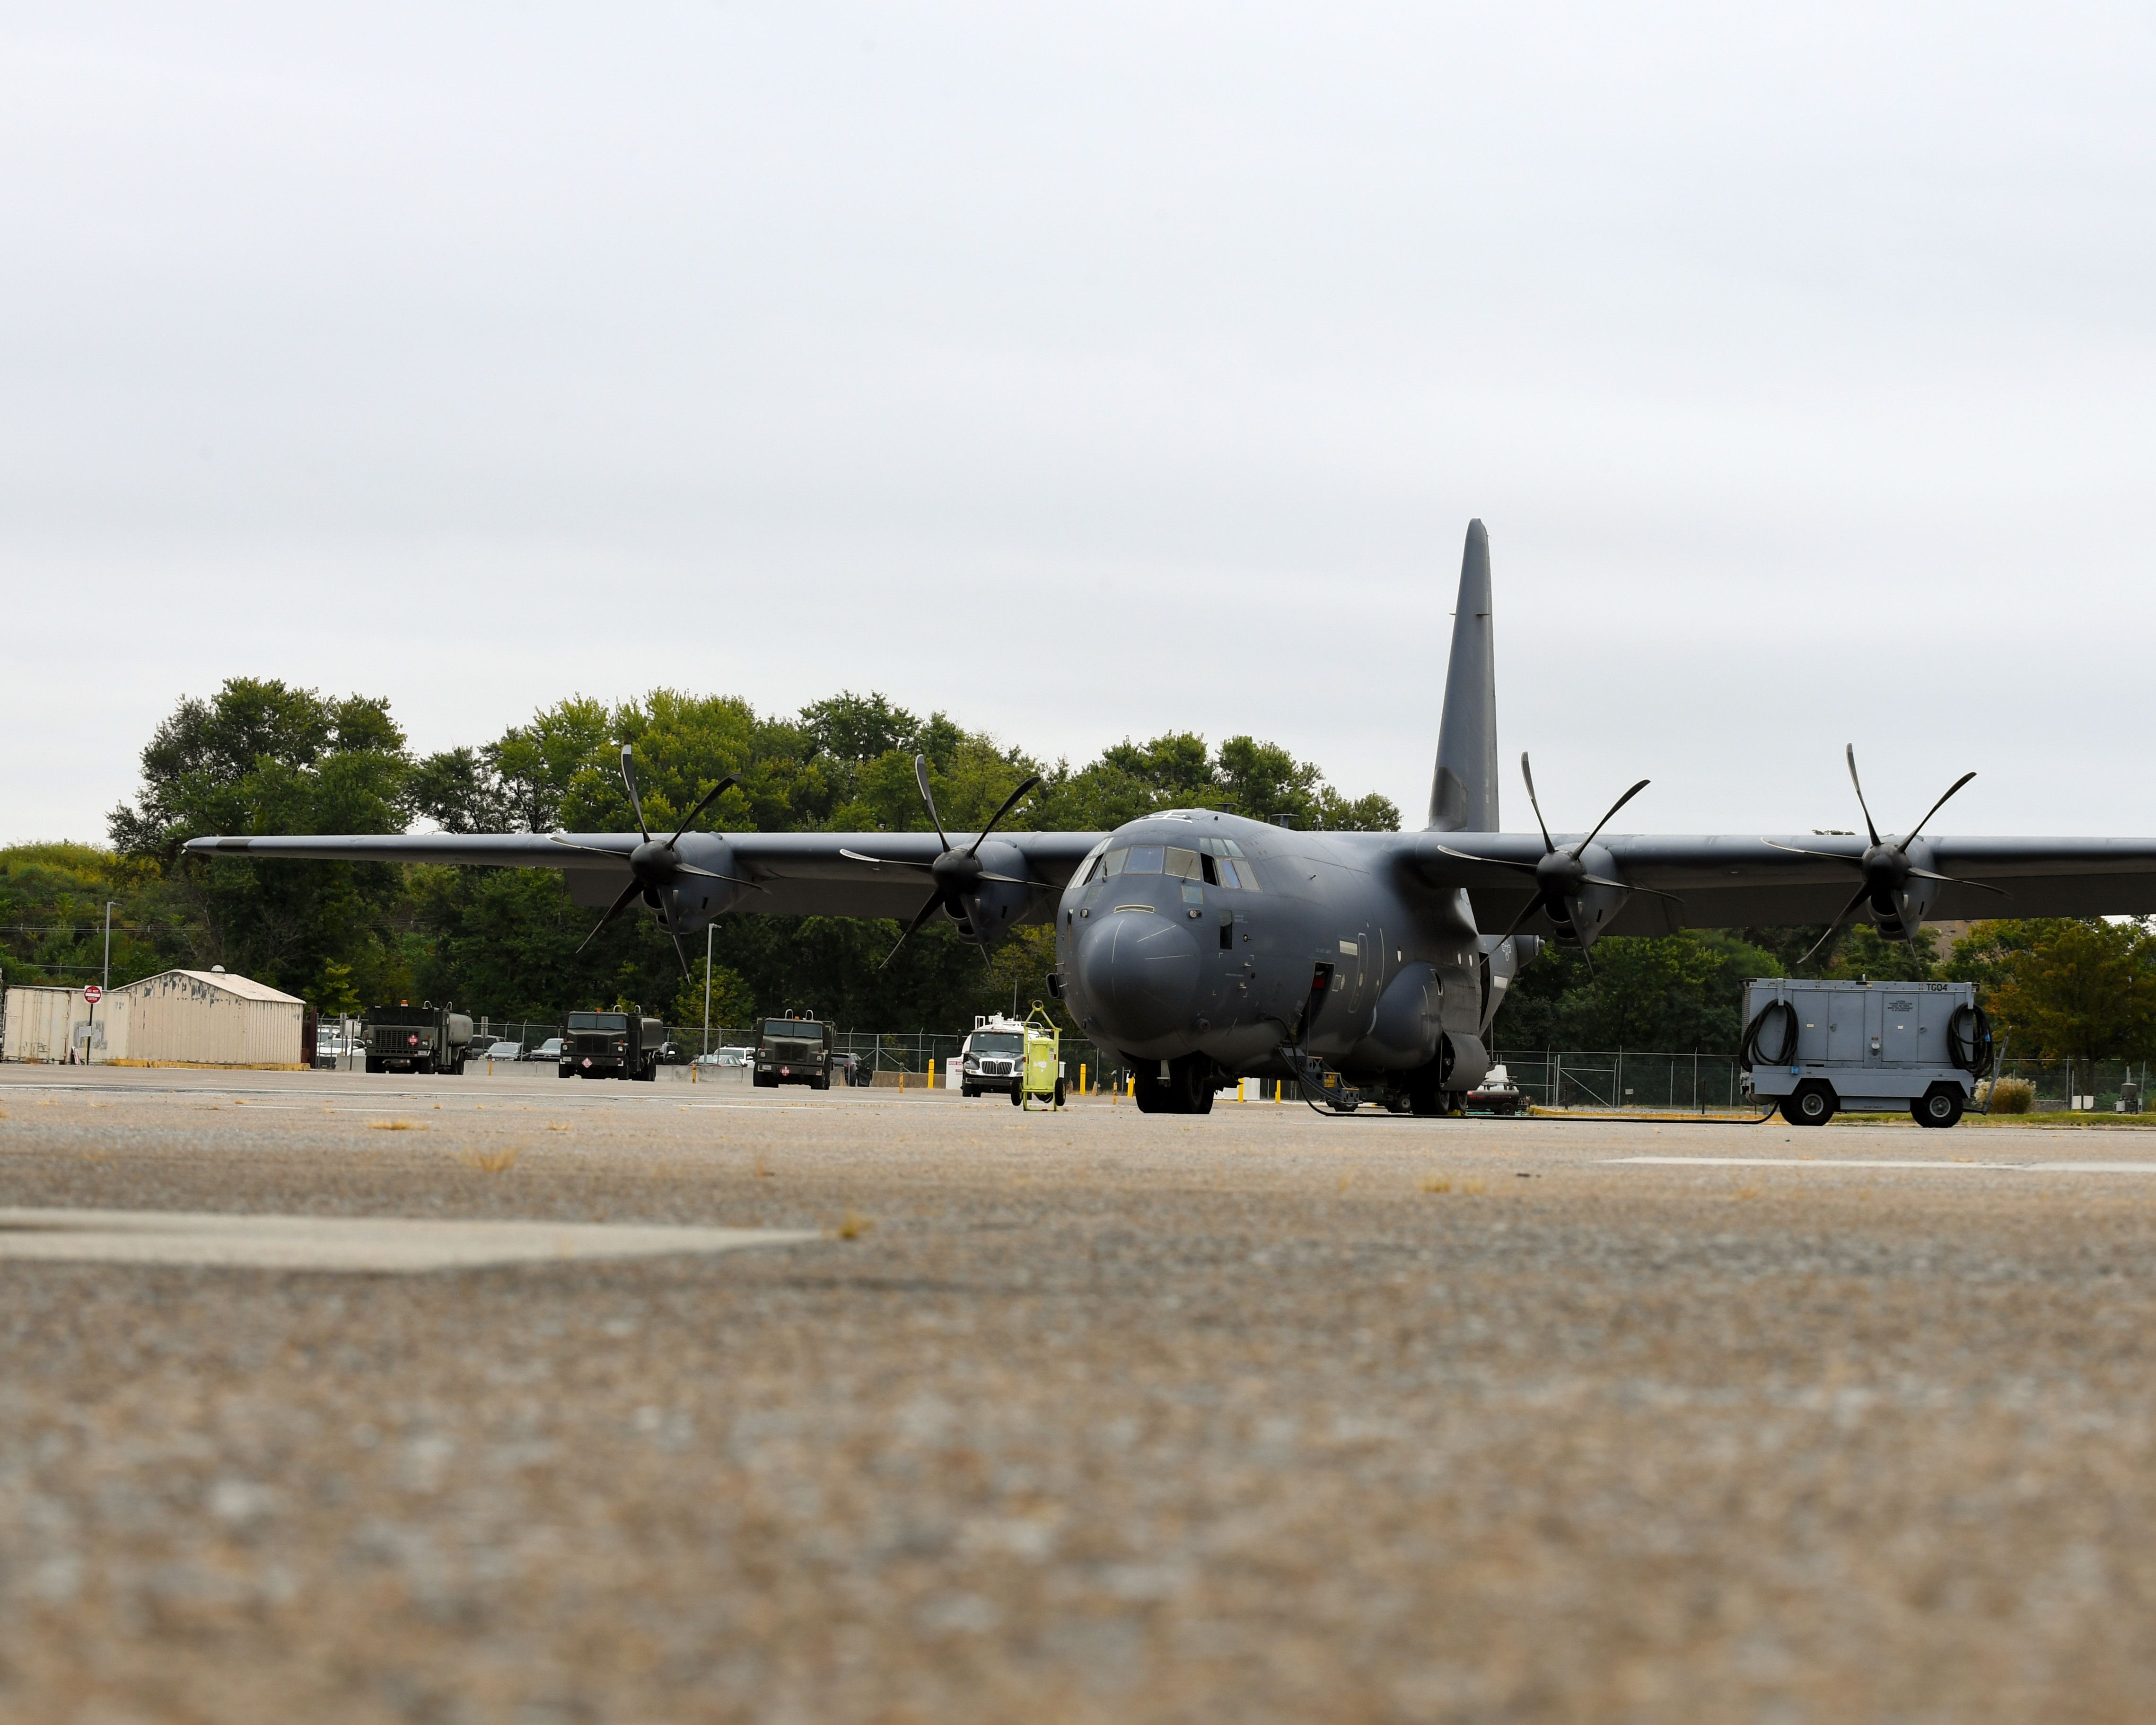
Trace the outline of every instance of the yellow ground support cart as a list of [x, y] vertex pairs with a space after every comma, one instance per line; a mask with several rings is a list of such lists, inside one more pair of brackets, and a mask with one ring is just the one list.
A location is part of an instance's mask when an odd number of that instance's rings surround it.
[[1013, 1101], [1027, 1107], [1037, 1100], [1055, 1109], [1064, 1106], [1065, 1097], [1060, 1054], [1060, 1032], [1039, 1001], [1034, 1002], [1024, 1022], [1024, 1067], [1022, 1084], [1013, 1091]]

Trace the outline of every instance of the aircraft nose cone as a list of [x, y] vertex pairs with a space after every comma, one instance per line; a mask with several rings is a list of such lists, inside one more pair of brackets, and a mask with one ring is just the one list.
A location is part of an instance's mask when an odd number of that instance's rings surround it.
[[1075, 960], [1079, 982], [1096, 1009], [1097, 1036], [1111, 1044], [1137, 1045], [1152, 1040], [1183, 1028], [1192, 1013], [1199, 980], [1200, 954], [1195, 940], [1183, 925], [1155, 914], [1123, 912], [1095, 921], [1082, 937]]

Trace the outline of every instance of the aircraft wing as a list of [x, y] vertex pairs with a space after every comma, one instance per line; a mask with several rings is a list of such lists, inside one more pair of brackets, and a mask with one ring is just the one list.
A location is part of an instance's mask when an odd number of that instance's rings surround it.
[[[1616, 876], [1638, 888], [1604, 932], [1619, 935], [1656, 935], [1688, 927], [1824, 925], [1840, 912], [1862, 879], [1856, 866], [1866, 841], [1846, 835], [1603, 836], [1595, 845], [1614, 862]], [[1926, 913], [1930, 920], [2156, 914], [2156, 839], [1941, 837], [1922, 839], [1911, 855], [1923, 867], [1978, 886], [1940, 883]], [[1507, 926], [1532, 896], [1528, 875], [1516, 865], [1532, 865], [1544, 851], [1538, 834], [1428, 832], [1412, 835], [1416, 867], [1430, 884], [1467, 889], [1480, 926], [1495, 931]]]
[[[855, 860], [843, 852], [927, 866], [943, 848], [933, 832], [688, 834], [680, 845], [684, 860], [750, 883], [729, 908], [767, 914], [911, 918], [928, 891], [928, 876], [917, 870]], [[629, 879], [628, 856], [643, 840], [638, 834], [435, 834], [210, 837], [190, 840], [185, 850], [198, 855], [558, 869], [564, 873], [575, 902], [595, 907], [610, 904]], [[1102, 834], [1002, 830], [993, 841], [1019, 851], [1029, 877], [1059, 891]], [[953, 834], [953, 842], [963, 846], [972, 835]]]

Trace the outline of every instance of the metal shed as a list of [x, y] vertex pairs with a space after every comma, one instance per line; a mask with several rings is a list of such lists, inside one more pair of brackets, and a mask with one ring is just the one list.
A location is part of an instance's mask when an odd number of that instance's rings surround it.
[[105, 1062], [136, 1066], [173, 1065], [300, 1069], [305, 1002], [244, 977], [219, 972], [172, 970], [113, 989], [100, 1005], [98, 1016], [105, 1024]]

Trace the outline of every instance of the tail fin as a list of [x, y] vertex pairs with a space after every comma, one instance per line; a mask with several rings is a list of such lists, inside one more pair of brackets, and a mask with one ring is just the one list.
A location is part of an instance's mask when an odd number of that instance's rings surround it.
[[1460, 576], [1428, 824], [1432, 830], [1496, 831], [1499, 824], [1497, 749], [1490, 567], [1487, 534], [1479, 518], [1469, 523]]

